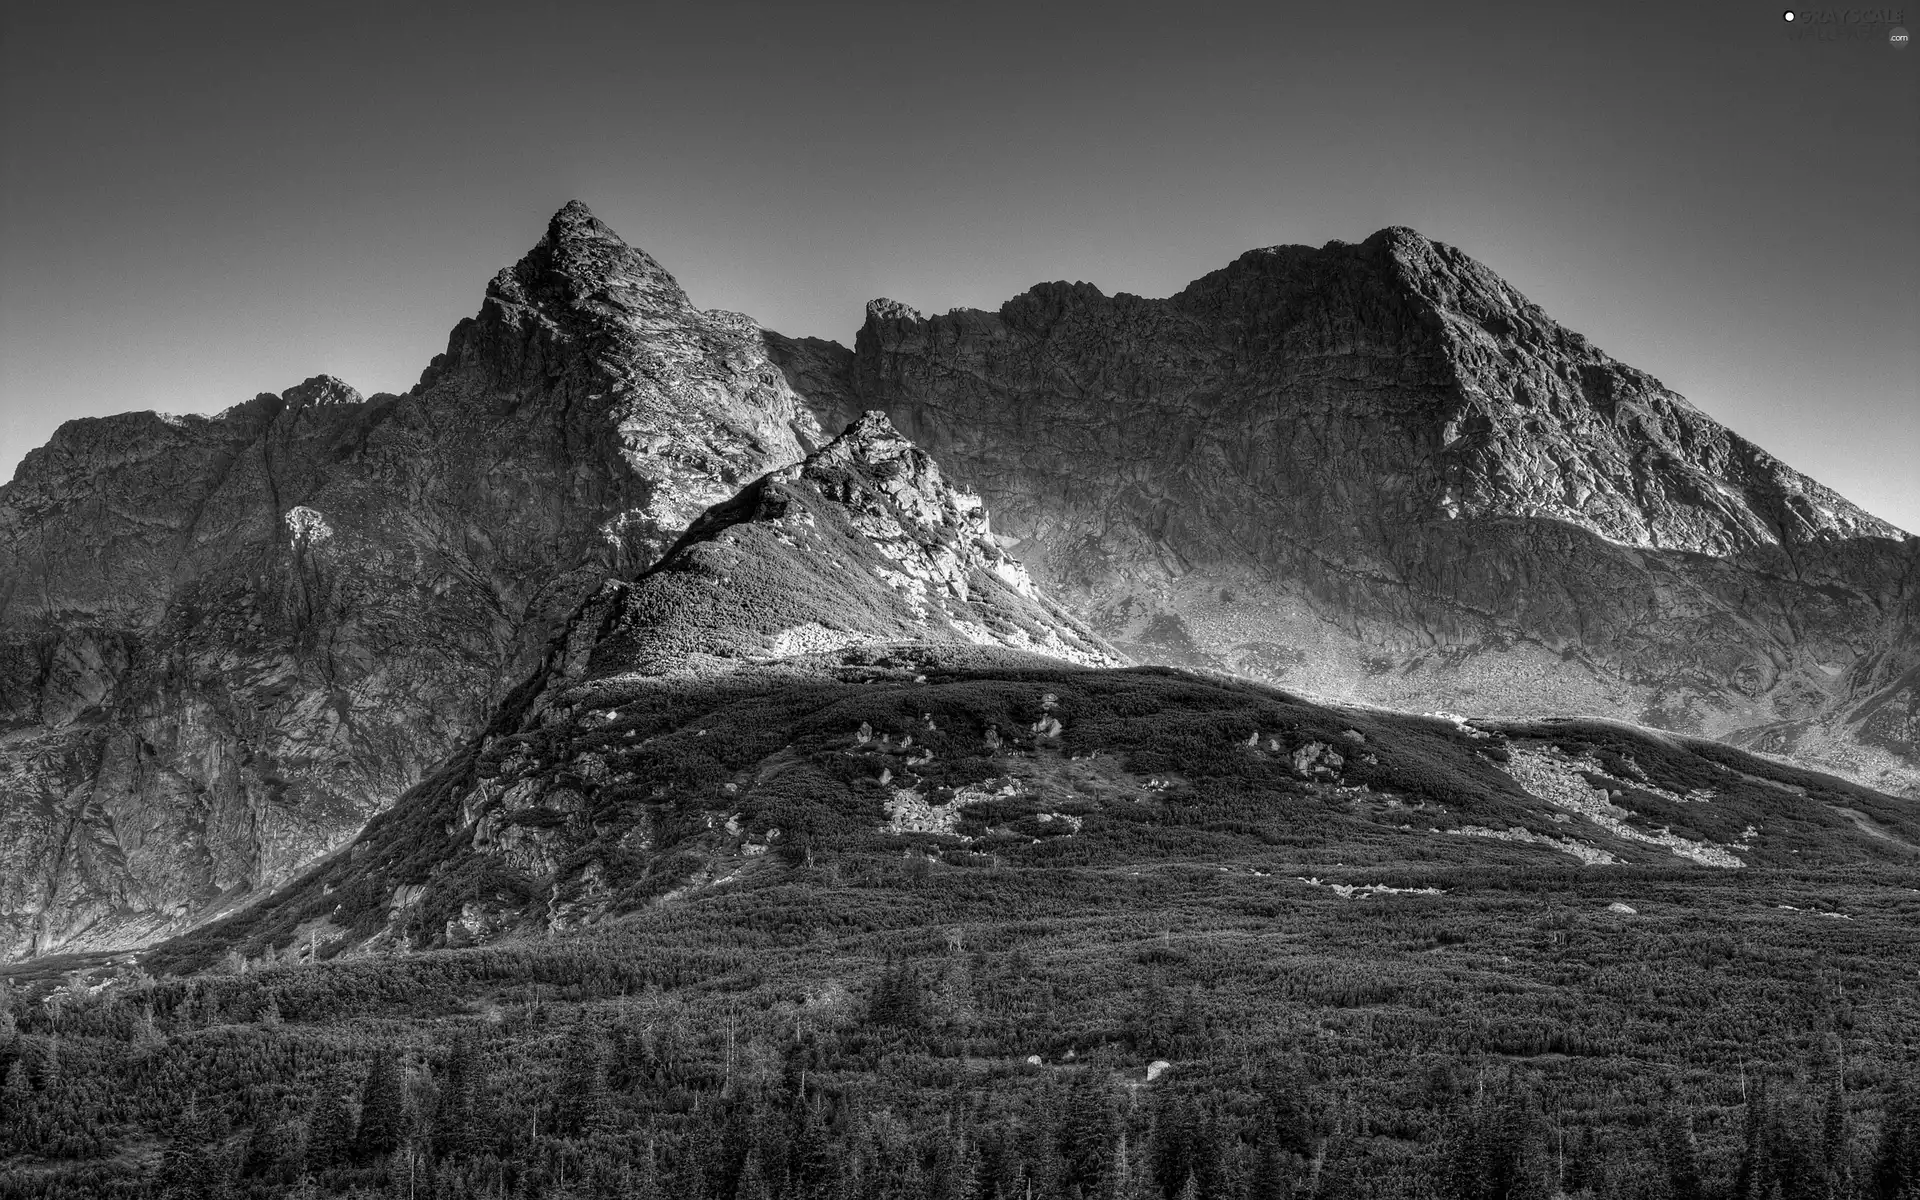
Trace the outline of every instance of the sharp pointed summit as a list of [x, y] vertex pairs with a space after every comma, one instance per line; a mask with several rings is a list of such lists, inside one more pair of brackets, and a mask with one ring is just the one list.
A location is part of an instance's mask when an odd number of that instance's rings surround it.
[[600, 627], [591, 670], [599, 676], [711, 670], [716, 663], [773, 661], [858, 646], [945, 645], [1004, 647], [1091, 666], [1117, 666], [1124, 662], [1059, 606], [1035, 590], [1024, 570], [995, 539], [980, 498], [950, 485], [931, 458], [894, 430], [883, 414], [870, 412], [800, 464], [769, 473], [695, 522], [681, 542], [620, 601], [611, 623]]
[[506, 275], [526, 293], [538, 295], [550, 287], [576, 305], [598, 299], [631, 308], [646, 307], [674, 309], [692, 308], [690, 301], [670, 273], [646, 252], [630, 245], [578, 200], [570, 201], [553, 215], [542, 240]]
[[0, 712], [13, 728], [0, 753], [11, 839], [0, 855], [0, 954], [136, 945], [273, 885], [352, 833], [457, 743], [537, 661], [570, 612], [605, 579], [631, 577], [655, 561], [705, 508], [826, 441], [747, 317], [698, 310], [666, 270], [574, 201], [556, 212], [536, 246], [487, 285], [483, 301], [406, 395], [365, 398], [326, 376], [208, 417], [135, 416], [68, 422], [0, 493]]

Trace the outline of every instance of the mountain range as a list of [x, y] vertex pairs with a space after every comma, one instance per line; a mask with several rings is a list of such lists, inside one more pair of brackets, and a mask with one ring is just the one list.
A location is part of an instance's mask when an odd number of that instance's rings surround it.
[[[1920, 843], [1920, 542], [1869, 516], [1564, 329], [1476, 262], [1401, 228], [1352, 244], [1258, 250], [1163, 301], [1050, 283], [989, 312], [931, 317], [876, 300], [851, 350], [696, 308], [664, 269], [573, 202], [403, 395], [363, 398], [324, 376], [209, 418], [142, 414], [69, 422], [0, 491], [0, 946], [9, 956], [138, 946], [230, 916], [171, 953], [201, 963], [225, 940], [250, 955], [465, 943], [535, 924], [561, 930], [845, 843], [935, 845], [956, 856], [1099, 855], [1125, 814], [1234, 802], [1310, 818], [1302, 843], [1394, 862], [1467, 853], [1488, 862], [1906, 863]], [[1385, 711], [1470, 710], [1476, 720]]]

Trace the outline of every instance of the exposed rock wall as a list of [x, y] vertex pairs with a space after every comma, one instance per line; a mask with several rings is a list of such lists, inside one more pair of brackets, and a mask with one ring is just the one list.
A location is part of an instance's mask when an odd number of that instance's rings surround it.
[[1256, 250], [1166, 300], [1104, 295], [1088, 284], [1042, 284], [991, 313], [961, 310], [928, 319], [890, 300], [872, 303], [852, 352], [827, 342], [776, 339], [775, 355], [829, 423], [859, 409], [879, 408], [989, 502], [1037, 581], [1138, 659], [1216, 667], [1332, 697], [1490, 713], [1594, 713], [1720, 736], [1911, 794], [1920, 769], [1920, 545], [1721, 426], [1648, 376], [1609, 358], [1465, 255], [1399, 228], [1360, 243]]
[[[726, 881], [782, 838], [777, 824], [743, 830], [739, 806], [791, 795], [794, 816], [823, 829], [846, 821], [845, 808], [879, 811], [879, 792], [902, 770], [895, 796], [936, 826], [979, 798], [969, 785], [951, 807], [927, 808], [916, 772], [935, 761], [933, 712], [918, 713], [919, 745], [860, 724], [849, 739], [873, 769], [856, 798], [793, 747], [821, 710], [881, 679], [932, 694], [926, 671], [1053, 676], [1076, 667], [1125, 667], [1126, 661], [1035, 587], [995, 540], [985, 509], [878, 414], [868, 414], [802, 462], [769, 472], [697, 519], [660, 561], [633, 580], [606, 580], [575, 611], [537, 668], [442, 766], [364, 828], [347, 850], [235, 918], [190, 935], [200, 944], [289, 945], [294, 930], [325, 928], [327, 952], [473, 943], [510, 930], [557, 930]], [[1025, 746], [1059, 745], [1058, 696], [1036, 691], [1041, 716]], [[737, 761], [749, 744], [768, 760], [750, 768]], [[997, 752], [1001, 735], [989, 725], [984, 746]], [[744, 719], [729, 710], [743, 701], [754, 711]]]
[[1122, 666], [1126, 662], [1032, 584], [1021, 564], [1002, 549], [978, 497], [950, 486], [934, 461], [874, 412], [799, 464], [770, 473], [699, 519], [663, 563], [630, 586], [610, 584], [596, 600], [607, 612], [590, 631], [594, 646], [584, 662], [592, 675], [638, 678], [710, 671], [860, 647], [970, 645], [1019, 650], [1092, 667]]
[[460, 323], [412, 392], [368, 399], [325, 377], [207, 418], [135, 414], [70, 422], [25, 460], [0, 500], [0, 954], [135, 944], [246, 899], [349, 837], [481, 722], [507, 688], [527, 677], [562, 621], [601, 580], [645, 568], [708, 506], [825, 441], [744, 316], [697, 310], [660, 264], [624, 243], [579, 204], [556, 213], [540, 245], [492, 281], [478, 315]]

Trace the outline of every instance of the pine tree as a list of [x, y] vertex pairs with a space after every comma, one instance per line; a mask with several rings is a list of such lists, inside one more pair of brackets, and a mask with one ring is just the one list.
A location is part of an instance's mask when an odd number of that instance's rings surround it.
[[582, 1026], [570, 1041], [568, 1051], [568, 1123], [575, 1136], [589, 1136], [610, 1132], [615, 1124], [614, 1108], [608, 1081], [608, 1060], [610, 1051], [605, 1038], [598, 1030]]
[[1659, 1150], [1672, 1200], [1704, 1200], [1705, 1193], [1699, 1168], [1691, 1129], [1683, 1116], [1675, 1111], [1669, 1110], [1659, 1129]]
[[1152, 1149], [1153, 1172], [1162, 1195], [1176, 1191], [1189, 1176], [1195, 1175], [1194, 1153], [1197, 1136], [1197, 1115], [1191, 1102], [1181, 1094], [1166, 1092], [1156, 1097], [1159, 1102], [1154, 1125], [1155, 1134]]
[[1731, 1192], [1731, 1200], [1763, 1200], [1768, 1181], [1764, 1140], [1767, 1128], [1773, 1122], [1765, 1077], [1761, 1076], [1754, 1083], [1747, 1098], [1742, 1130], [1742, 1150]]
[[1876, 1200], [1920, 1200], [1920, 1091], [1910, 1079], [1894, 1089], [1885, 1106], [1880, 1138], [1876, 1150], [1870, 1195]]
[[1823, 1115], [1821, 1138], [1821, 1153], [1823, 1161], [1831, 1168], [1837, 1165], [1844, 1153], [1846, 1142], [1846, 1106], [1843, 1082], [1840, 1072], [1836, 1069], [1831, 1079]]
[[920, 1028], [925, 1022], [924, 990], [918, 974], [909, 963], [902, 961], [884, 970], [876, 981], [869, 1002], [868, 1020], [873, 1024], [908, 1029]]
[[996, 1125], [987, 1129], [980, 1140], [981, 1164], [979, 1174], [979, 1195], [990, 1200], [995, 1197], [1012, 1197], [1023, 1194], [1021, 1165], [1012, 1133], [1003, 1125]]
[[1062, 1163], [1060, 1178], [1063, 1187], [1078, 1187], [1085, 1196], [1106, 1196], [1112, 1189], [1115, 1147], [1120, 1134], [1118, 1115], [1112, 1095], [1097, 1075], [1089, 1071], [1076, 1082], [1069, 1096], [1059, 1131], [1059, 1147]]
[[144, 1057], [156, 1053], [166, 1045], [166, 1038], [161, 1034], [156, 1025], [152, 1007], [150, 1003], [142, 1006], [140, 1017], [134, 1025], [130, 1037], [130, 1044], [136, 1057]]
[[1274, 1136], [1260, 1140], [1249, 1185], [1249, 1200], [1289, 1200], [1292, 1194], [1286, 1157]]
[[0, 1083], [0, 1147], [16, 1152], [25, 1149], [25, 1134], [34, 1099], [26, 1064], [17, 1056], [7, 1067], [4, 1083]]
[[207, 1200], [224, 1195], [227, 1190], [226, 1165], [217, 1143], [213, 1124], [195, 1098], [190, 1097], [174, 1126], [162, 1155], [160, 1179], [163, 1200]]
[[1111, 1194], [1114, 1200], [1159, 1200], [1159, 1194], [1153, 1185], [1143, 1148], [1132, 1145], [1124, 1132], [1115, 1151], [1113, 1188]]
[[203, 984], [195, 987], [187, 1004], [190, 1024], [195, 1027], [208, 1028], [223, 1023], [225, 1011], [213, 986]]
[[1265, 1095], [1269, 1116], [1269, 1128], [1279, 1150], [1304, 1158], [1313, 1155], [1316, 1130], [1311, 1105], [1311, 1092], [1309, 1076], [1297, 1063], [1275, 1067], [1266, 1084]]
[[1829, 1090], [1823, 1112], [1819, 1152], [1821, 1173], [1826, 1181], [1825, 1190], [1832, 1195], [1855, 1195], [1851, 1166], [1847, 1153], [1849, 1138], [1843, 1068], [1836, 1068], [1831, 1076]]
[[390, 1050], [376, 1054], [372, 1061], [362, 1095], [359, 1124], [353, 1141], [354, 1154], [359, 1161], [370, 1162], [392, 1153], [405, 1141], [407, 1130], [405, 1086], [404, 1077], [397, 1057]]
[[434, 1153], [443, 1158], [456, 1158], [468, 1153], [474, 1143], [481, 1069], [476, 1042], [470, 1034], [462, 1033], [456, 1037], [449, 1051], [445, 1080], [438, 1096], [431, 1137]]
[[61, 1053], [59, 1037], [55, 1035], [40, 1043], [40, 1052], [36, 1065], [37, 1085], [40, 1091], [45, 1092], [53, 1090], [59, 1083], [61, 1076]]
[[336, 1077], [325, 1081], [319, 1090], [314, 1107], [309, 1116], [306, 1143], [306, 1167], [312, 1171], [323, 1171], [347, 1164], [354, 1144], [356, 1125], [345, 1091], [344, 1080]]
[[1066, 1190], [1064, 1179], [1066, 1168], [1061, 1152], [1062, 1137], [1049, 1112], [1043, 1109], [1031, 1115], [1027, 1123], [1021, 1149], [1025, 1165], [1025, 1174], [1034, 1196], [1057, 1196]]
[[733, 1193], [735, 1200], [773, 1200], [774, 1194], [763, 1166], [759, 1147], [755, 1145], [748, 1148]]
[[675, 1173], [665, 1190], [676, 1199], [724, 1196], [726, 1185], [735, 1173], [725, 1158], [725, 1148], [720, 1123], [722, 1118], [708, 1107], [700, 1111], [684, 1139], [680, 1141]]
[[789, 1173], [788, 1194], [796, 1200], [825, 1200], [833, 1195], [839, 1173], [822, 1101], [816, 1100], [797, 1105], [795, 1129], [789, 1140]]
[[972, 1200], [979, 1188], [981, 1160], [978, 1148], [955, 1121], [948, 1135], [941, 1143], [935, 1155], [931, 1196], [933, 1200]]
[[1784, 1200], [1815, 1200], [1824, 1189], [1817, 1140], [1819, 1122], [1798, 1106], [1787, 1108], [1775, 1108], [1763, 1139], [1762, 1178], [1766, 1189], [1762, 1194], [1771, 1198], [1776, 1192]]
[[262, 1116], [255, 1126], [248, 1143], [242, 1163], [242, 1175], [282, 1185], [292, 1183], [302, 1168], [297, 1129], [285, 1113], [276, 1111]]
[[1535, 1114], [1527, 1097], [1509, 1080], [1497, 1094], [1480, 1096], [1458, 1113], [1444, 1153], [1443, 1190], [1454, 1200], [1513, 1200], [1523, 1196], [1544, 1195], [1546, 1170], [1542, 1140]]
[[630, 1184], [620, 1193], [625, 1200], [662, 1200], [664, 1194], [661, 1187], [657, 1152], [654, 1142], [650, 1137], [636, 1162]]

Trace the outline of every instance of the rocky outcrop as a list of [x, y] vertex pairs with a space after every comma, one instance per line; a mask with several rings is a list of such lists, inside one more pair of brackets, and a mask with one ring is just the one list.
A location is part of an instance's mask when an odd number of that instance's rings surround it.
[[873, 303], [852, 351], [819, 340], [774, 340], [775, 356], [827, 422], [877, 408], [985, 497], [1036, 579], [1126, 652], [1142, 660], [1209, 666], [1335, 698], [1501, 714], [1556, 712], [1613, 715], [1788, 755], [1893, 791], [1915, 794], [1920, 768], [1920, 544], [1716, 423], [1650, 377], [1611, 359], [1465, 255], [1404, 229], [1387, 229], [1362, 243], [1256, 250], [1166, 300], [1104, 294], [1088, 284], [1044, 284], [1000, 307], [927, 318], [888, 300]]
[[69, 422], [0, 489], [0, 955], [133, 944], [198, 921], [275, 883], [350, 836], [477, 726], [511, 686], [526, 677], [567, 615], [607, 576], [628, 577], [652, 563], [703, 509], [824, 441], [745, 316], [697, 310], [663, 268], [574, 203], [557, 212], [539, 245], [489, 284], [484, 302], [406, 395], [365, 398], [324, 376], [206, 418], [141, 413]]
[[[948, 486], [935, 463], [874, 412], [800, 464], [772, 472], [700, 518], [661, 563], [630, 584], [609, 581], [578, 613], [546, 669], [488, 730], [496, 767], [449, 786], [452, 798], [424, 794], [409, 800], [416, 807], [457, 808], [452, 851], [500, 858], [536, 889], [564, 882], [572, 895], [581, 881], [550, 878], [604, 832], [604, 821], [590, 820], [604, 792], [638, 780], [606, 766], [636, 749], [605, 737], [629, 716], [672, 709], [692, 688], [779, 692], [799, 680], [835, 678], [845, 663], [865, 665], [952, 647], [1010, 651], [1082, 667], [1118, 667], [1126, 662], [1036, 588], [997, 544], [978, 498]], [[571, 748], [557, 755], [507, 748], [516, 744], [551, 746], [557, 740]]]
[[872, 412], [802, 463], [770, 473], [696, 522], [667, 559], [630, 587], [610, 583], [594, 601], [606, 614], [592, 630], [591, 673], [627, 677], [709, 672], [739, 663], [764, 663], [861, 647], [971, 645], [1015, 649], [1088, 666], [1119, 666], [1125, 662], [1032, 584], [1023, 567], [1001, 548], [979, 498], [949, 485], [932, 459], [897, 433], [883, 415]]
[[[324, 922], [331, 952], [482, 942], [508, 929], [562, 929], [729, 880], [776, 845], [791, 852], [802, 827], [845, 829], [850, 810], [878, 820], [884, 787], [935, 832], [980, 796], [969, 779], [954, 801], [928, 805], [921, 779], [1004, 746], [993, 724], [960, 736], [924, 711], [900, 742], [862, 722], [810, 767], [795, 745], [815, 740], [830, 711], [876, 682], [933, 695], [929, 674], [1008, 681], [1033, 694], [1038, 718], [1004, 744], [1059, 751], [1058, 695], [1018, 682], [1128, 664], [1035, 586], [999, 545], [979, 499], [950, 485], [930, 458], [872, 412], [802, 462], [770, 472], [701, 516], [657, 564], [632, 580], [607, 580], [576, 610], [537, 668], [449, 760], [361, 832], [353, 845], [252, 909], [191, 935], [197, 945], [245, 943], [249, 956]], [[754, 831], [740, 826], [741, 804], [762, 812]], [[845, 790], [847, 768], [862, 776], [855, 794]], [[954, 754], [956, 736], [972, 753]]]

